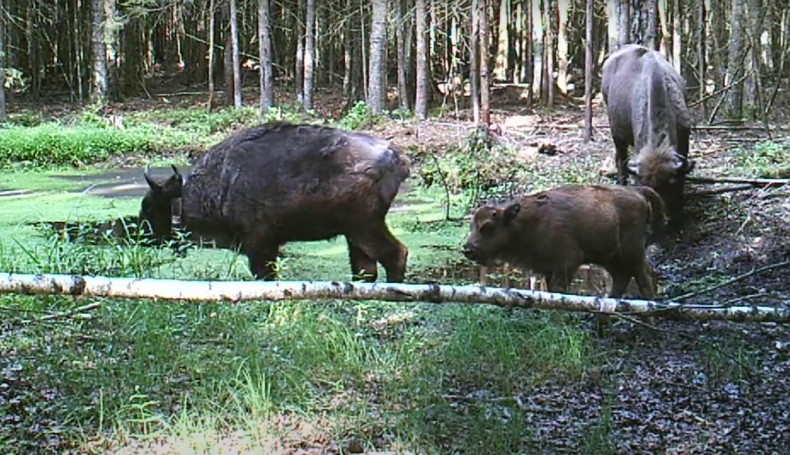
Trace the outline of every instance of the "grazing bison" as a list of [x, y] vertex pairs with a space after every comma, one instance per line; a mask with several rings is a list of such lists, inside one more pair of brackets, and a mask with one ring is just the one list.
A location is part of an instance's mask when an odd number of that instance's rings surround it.
[[503, 206], [485, 206], [478, 209], [473, 216], [470, 236], [462, 250], [465, 256], [483, 265], [499, 260], [523, 267], [546, 277], [548, 287], [553, 293], [566, 291], [576, 271], [582, 264], [591, 263], [601, 265], [611, 274], [613, 282], [609, 296], [621, 297], [633, 276], [636, 280], [642, 298], [654, 298], [654, 290], [646, 255], [648, 222], [654, 234], [660, 236], [665, 222], [663, 202], [656, 192], [648, 187], [596, 186], [569, 185], [526, 196]]
[[[686, 83], [680, 75], [659, 53], [639, 45], [626, 45], [609, 56], [603, 65], [602, 76], [602, 91], [607, 107], [612, 137], [615, 144], [619, 184], [626, 184], [629, 173], [635, 175], [638, 183], [655, 189], [665, 202], [671, 225], [676, 227], [683, 221], [683, 188], [686, 175], [693, 169], [694, 163], [688, 160], [689, 138], [691, 123], [685, 100]], [[628, 161], [628, 146], [635, 146], [636, 156]]]
[[409, 175], [408, 160], [401, 152], [384, 142], [363, 134], [324, 127], [283, 123], [272, 123], [245, 130], [231, 136], [215, 146], [197, 161], [188, 177], [183, 178], [174, 167], [174, 174], [163, 182], [155, 181], [146, 172], [145, 177], [150, 188], [142, 201], [141, 220], [147, 220], [159, 239], [171, 236], [171, 205], [180, 197], [182, 224], [187, 230], [216, 240], [222, 246], [239, 246], [247, 256], [251, 270], [257, 278], [268, 280], [275, 277], [273, 262], [277, 258], [280, 246], [290, 241], [322, 240], [341, 235], [346, 236], [353, 275], [375, 282], [378, 261], [386, 268], [388, 282], [403, 281], [408, 252], [407, 248], [392, 235], [385, 223], [385, 217], [400, 185]]

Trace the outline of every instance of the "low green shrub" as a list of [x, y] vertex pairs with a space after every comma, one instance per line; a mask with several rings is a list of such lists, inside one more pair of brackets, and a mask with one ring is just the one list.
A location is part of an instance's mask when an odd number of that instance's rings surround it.
[[770, 141], [766, 141], [757, 144], [752, 149], [739, 149], [735, 151], [734, 155], [735, 167], [731, 169], [734, 174], [746, 177], [765, 178], [790, 178], [790, 144]]
[[113, 156], [119, 156], [127, 154], [146, 154], [170, 148], [189, 145], [192, 141], [189, 135], [173, 131], [165, 131], [152, 125], [143, 127], [124, 129], [106, 128], [94, 125], [67, 127], [54, 122], [32, 127], [22, 127], [12, 126], [0, 131], [0, 167], [8, 167], [14, 164], [33, 167], [56, 166], [80, 166], [103, 161]]

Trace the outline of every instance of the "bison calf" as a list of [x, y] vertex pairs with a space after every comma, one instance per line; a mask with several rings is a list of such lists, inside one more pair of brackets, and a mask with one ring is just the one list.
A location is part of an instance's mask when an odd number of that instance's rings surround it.
[[269, 280], [275, 277], [274, 262], [278, 255], [280, 246], [290, 241], [324, 240], [343, 234], [347, 241], [353, 275], [369, 281], [377, 280], [377, 261], [386, 268], [388, 282], [401, 282], [404, 278], [408, 249], [391, 234], [384, 220], [400, 185], [409, 176], [408, 161], [396, 148], [364, 134], [317, 126], [271, 123], [234, 134], [211, 149], [196, 162], [190, 175], [184, 179], [177, 171], [165, 181], [156, 181], [144, 173], [150, 188], [142, 202], [141, 219], [147, 221], [159, 239], [171, 236], [171, 205], [180, 198], [182, 224], [188, 230], [215, 240], [222, 246], [239, 246], [248, 257], [251, 270], [256, 277]]
[[565, 292], [581, 264], [590, 263], [601, 265], [611, 274], [613, 282], [609, 293], [613, 298], [622, 296], [633, 276], [636, 280], [642, 298], [652, 299], [655, 295], [646, 254], [648, 223], [655, 234], [660, 236], [665, 222], [663, 203], [655, 191], [647, 187], [599, 186], [574, 186], [565, 186], [523, 197], [504, 206], [483, 206], [474, 213], [470, 235], [463, 249], [464, 256], [484, 265], [500, 260], [529, 269], [546, 277], [549, 290], [553, 292]]

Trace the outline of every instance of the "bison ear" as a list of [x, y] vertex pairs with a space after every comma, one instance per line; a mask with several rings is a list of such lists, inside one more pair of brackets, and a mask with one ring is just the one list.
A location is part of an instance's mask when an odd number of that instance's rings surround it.
[[683, 172], [684, 174], [688, 174], [694, 170], [695, 164], [696, 164], [694, 160], [690, 160], [686, 159], [684, 161]]
[[520, 212], [521, 208], [520, 204], [515, 203], [510, 205], [505, 208], [503, 213], [504, 217], [504, 223], [508, 223], [514, 219], [518, 214]]

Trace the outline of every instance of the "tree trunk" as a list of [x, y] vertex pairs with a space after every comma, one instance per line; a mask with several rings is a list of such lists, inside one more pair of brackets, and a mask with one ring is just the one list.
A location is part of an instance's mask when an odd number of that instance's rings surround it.
[[307, 111], [311, 111], [313, 107], [314, 82], [315, 80], [314, 70], [316, 51], [315, 39], [316, 19], [316, 9], [315, 0], [306, 0], [305, 40], [304, 61], [304, 77], [303, 100], [303, 108]]
[[506, 0], [500, 0], [498, 21], [497, 44], [497, 50], [495, 58], [495, 64], [493, 74], [495, 80], [503, 81], [507, 80], [510, 47], [509, 42], [509, 28], [511, 15], [510, 8], [510, 1]]
[[532, 35], [533, 47], [533, 64], [532, 89], [533, 99], [542, 100], [542, 93], [544, 69], [543, 63], [544, 61], [543, 53], [544, 49], [544, 36], [541, 9], [541, 0], [531, 0]]
[[427, 13], [426, 6], [426, 0], [416, 0], [415, 5], [416, 37], [416, 82], [415, 105], [415, 115], [421, 119], [426, 119], [428, 115], [429, 66], [428, 43], [426, 20]]
[[[662, 302], [574, 295], [487, 286], [463, 286], [424, 284], [285, 281], [193, 281], [42, 274], [37, 275], [0, 273], [0, 294], [84, 296], [117, 299], [150, 299], [152, 305], [159, 301], [220, 302], [232, 304], [244, 301], [269, 301], [302, 300], [317, 302], [324, 300], [384, 301], [403, 302], [487, 304], [508, 308], [518, 308], [606, 314], [625, 313], [630, 314], [649, 313], [656, 317], [705, 320], [728, 320], [744, 322], [790, 322], [790, 309], [779, 307], [706, 305], [690, 305], [669, 301]], [[786, 267], [789, 263], [778, 263], [767, 267], [773, 268]]]
[[105, 18], [104, 37], [106, 49], [107, 63], [107, 93], [111, 99], [120, 99], [119, 74], [118, 70], [120, 58], [118, 51], [118, 40], [120, 29], [122, 22], [116, 18], [116, 0], [104, 0]]
[[[5, 91], [5, 68], [6, 62], [5, 41], [6, 23], [5, 19], [6, 17], [5, 13], [0, 13], [0, 122], [6, 122], [8, 119], [7, 115]], [[4, 1], [0, 0], [0, 12], [4, 12], [5, 8]]]
[[480, 84], [479, 45], [479, 24], [480, 8], [479, 4], [480, 0], [472, 0], [471, 13], [471, 31], [469, 44], [470, 48], [470, 95], [473, 112], [473, 117], [475, 125], [480, 124]]
[[105, 42], [105, 26], [106, 22], [104, 14], [104, 0], [92, 0], [92, 20], [91, 24], [92, 36], [92, 67], [91, 90], [91, 101], [95, 103], [101, 103], [106, 99], [108, 82], [107, 62], [107, 58]]
[[372, 8], [369, 59], [367, 104], [368, 110], [371, 114], [376, 115], [380, 114], [385, 108], [386, 96], [386, 51], [388, 0], [372, 0]]
[[392, 0], [394, 3], [396, 24], [395, 25], [397, 53], [397, 76], [398, 100], [399, 110], [406, 112], [409, 110], [409, 98], [407, 84], [407, 73], [408, 61], [406, 57], [406, 50], [407, 42], [405, 34], [405, 22], [406, 18], [403, 9], [403, 0]]
[[241, 70], [240, 53], [239, 32], [238, 19], [237, 0], [230, 0], [230, 20], [231, 38], [232, 54], [233, 76], [233, 97], [234, 107], [239, 110], [242, 106], [242, 87]]
[[557, 2], [558, 12], [557, 45], [557, 55], [558, 59], [557, 76], [557, 86], [563, 94], [567, 94], [568, 62], [568, 41], [566, 28], [568, 19], [568, 2], [561, 0]]
[[554, 79], [554, 37], [552, 23], [552, 0], [543, 0], [544, 6], [545, 39], [544, 54], [545, 62], [546, 62], [544, 75], [546, 99], [546, 106], [552, 107], [554, 103], [555, 86]]
[[263, 116], [274, 103], [274, 96], [272, 58], [272, 47], [270, 27], [270, 4], [269, 0], [259, 0], [258, 9], [259, 60], [260, 60], [259, 76], [260, 94], [260, 109]]
[[762, 23], [763, 23], [762, 4], [761, 0], [747, 0], [745, 5], [747, 13], [743, 15], [748, 18], [748, 31], [746, 34], [747, 43], [745, 45], [748, 50], [745, 56], [745, 64], [746, 70], [751, 72], [751, 76], [747, 78], [744, 84], [744, 100], [743, 104], [749, 108], [751, 112], [756, 112], [761, 109], [760, 94], [760, 77], [762, 70], [760, 63], [760, 54], [761, 46], [759, 40], [763, 30]]
[[226, 106], [233, 105], [235, 96], [234, 81], [234, 69], [233, 44], [232, 35], [230, 27], [230, 0], [226, 0], [222, 8], [222, 12], [224, 28], [224, 41], [223, 64], [224, 88], [224, 101]]
[[593, 39], [594, 13], [594, 0], [586, 0], [586, 16], [585, 39], [585, 93], [584, 97], [585, 101], [585, 118], [584, 139], [587, 143], [592, 140], [592, 98], [593, 50], [592, 43]]
[[607, 21], [608, 43], [608, 52], [611, 53], [618, 49], [621, 45], [620, 38], [620, 10], [621, 0], [607, 0]]
[[680, 74], [682, 71], [682, 24], [680, 0], [672, 0], [672, 48], [673, 64], [676, 70]]
[[[744, 37], [744, 24], [745, 20], [744, 9], [744, 0], [732, 0], [732, 13], [731, 32], [729, 42], [728, 58], [726, 75], [725, 80], [725, 86], [731, 84], [739, 78], [743, 72], [743, 58], [745, 42]], [[743, 84], [736, 84], [728, 90], [727, 101], [728, 115], [733, 118], [741, 118], [742, 114], [743, 100]]]
[[490, 89], [491, 83], [489, 47], [489, 0], [479, 0], [479, 4], [480, 8], [479, 12], [480, 56], [479, 60], [480, 66], [480, 122], [486, 126], [490, 125]]
[[[707, 35], [706, 31], [707, 27], [706, 9], [705, 0], [696, 0], [697, 20], [697, 37], [698, 41], [697, 52], [697, 68], [699, 85], [698, 90], [699, 99], [703, 99], [705, 95], [705, 88], [707, 83], [706, 72], [706, 43]], [[705, 104], [703, 103], [702, 108], [705, 113]]]
[[654, 50], [658, 50], [658, 31], [657, 8], [657, 0], [645, 0], [644, 3], [646, 11], [646, 21], [644, 33], [644, 43], [646, 47]]
[[[353, 38], [353, 23], [354, 15], [353, 12], [345, 19], [343, 26], [343, 39], [344, 61], [344, 69], [343, 88], [344, 96], [349, 100], [355, 99], [355, 94], [353, 88], [353, 67], [356, 63], [354, 57], [355, 40]], [[346, 5], [349, 11], [353, 11], [352, 0], [347, 0]]]
[[619, 0], [618, 13], [618, 30], [619, 34], [618, 39], [618, 47], [633, 42], [631, 31], [631, 9], [630, 0]]
[[214, 86], [214, 80], [215, 32], [215, 0], [210, 0], [209, 5], [209, 30], [208, 35], [209, 39], [208, 54], [208, 89], [207, 112], [211, 112], [213, 108], [214, 94], [215, 87]]
[[303, 103], [304, 75], [304, 48], [305, 34], [304, 25], [302, 21], [304, 8], [304, 0], [298, 0], [297, 9], [295, 13], [296, 18], [295, 25], [295, 34], [297, 41], [296, 48], [294, 82], [297, 102]]

